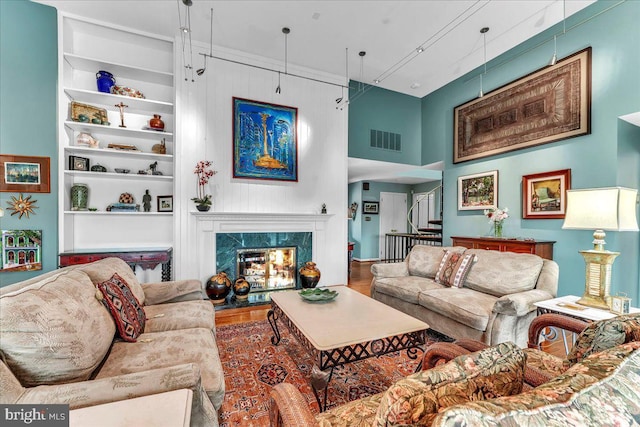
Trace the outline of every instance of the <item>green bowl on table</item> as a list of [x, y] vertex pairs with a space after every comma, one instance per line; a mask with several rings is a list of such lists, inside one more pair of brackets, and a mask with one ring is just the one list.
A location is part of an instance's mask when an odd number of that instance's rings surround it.
[[300, 291], [299, 294], [302, 299], [308, 302], [326, 302], [334, 300], [338, 296], [338, 292], [327, 288], [312, 288], [310, 289], [305, 289]]

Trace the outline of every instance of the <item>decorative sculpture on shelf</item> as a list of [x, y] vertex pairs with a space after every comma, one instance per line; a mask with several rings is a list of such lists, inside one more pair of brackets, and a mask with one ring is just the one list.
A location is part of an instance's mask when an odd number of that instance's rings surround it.
[[150, 194], [148, 189], [147, 189], [144, 196], [143, 197], [143, 204], [144, 212], [150, 212], [151, 210], [151, 202], [152, 198]]
[[129, 106], [127, 105], [126, 105], [122, 102], [118, 103], [120, 104], [115, 104], [115, 107], [118, 107], [120, 112], [120, 115], [121, 123], [119, 126], [119, 127], [126, 128], [125, 124], [124, 123], [124, 108], [126, 108]]

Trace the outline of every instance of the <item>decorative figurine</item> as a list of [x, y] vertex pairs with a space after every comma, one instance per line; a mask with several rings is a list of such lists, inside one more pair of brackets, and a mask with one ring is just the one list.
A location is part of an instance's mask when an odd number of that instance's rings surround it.
[[143, 197], [143, 204], [144, 212], [150, 212], [151, 210], [151, 202], [152, 198], [150, 194], [148, 189], [147, 189], [144, 196]]
[[166, 154], [166, 150], [165, 139], [164, 137], [159, 144], [154, 144], [152, 147], [152, 151], [153, 153], [162, 154]]
[[118, 107], [120, 111], [121, 125], [119, 125], [119, 127], [126, 128], [125, 124], [124, 123], [124, 108], [128, 107], [128, 105], [126, 105], [122, 102], [119, 103], [114, 106]]
[[323, 203], [322, 205], [321, 214], [327, 214], [326, 204]]

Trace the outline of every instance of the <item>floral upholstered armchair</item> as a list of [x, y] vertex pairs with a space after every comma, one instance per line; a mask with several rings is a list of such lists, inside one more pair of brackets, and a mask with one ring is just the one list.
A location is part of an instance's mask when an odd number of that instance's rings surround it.
[[[565, 425], [616, 425], [635, 425], [640, 416], [640, 316], [636, 314], [580, 326], [565, 316], [545, 315], [532, 325], [532, 329], [545, 328], [549, 321], [557, 321], [554, 325], [583, 330], [567, 359], [530, 356], [541, 352], [534, 349], [521, 349], [512, 343], [503, 343], [493, 347], [467, 340], [457, 343], [437, 343], [427, 348], [423, 360], [422, 371], [398, 381], [382, 393], [367, 397], [315, 414], [302, 394], [291, 384], [279, 384], [272, 390], [270, 413], [272, 426], [318, 426], [325, 427], [414, 425], [430, 426]], [[474, 345], [485, 347], [470, 353]], [[531, 346], [538, 346], [536, 334]], [[465, 353], [448, 360], [457, 353]], [[562, 420], [555, 425], [552, 420]]]

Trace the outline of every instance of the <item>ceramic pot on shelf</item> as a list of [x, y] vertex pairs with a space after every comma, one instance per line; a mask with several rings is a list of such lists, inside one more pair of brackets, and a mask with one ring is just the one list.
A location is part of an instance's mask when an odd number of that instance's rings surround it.
[[232, 285], [231, 281], [225, 272], [221, 272], [211, 277], [207, 282], [206, 287], [206, 292], [208, 296], [215, 305], [223, 304], [231, 290]]
[[152, 119], [149, 120], [149, 127], [153, 129], [160, 130], [164, 130], [165, 125], [163, 121], [161, 120], [161, 116], [157, 114], [154, 114]]
[[96, 78], [97, 88], [99, 92], [107, 93], [111, 93], [111, 87], [115, 85], [115, 79], [113, 75], [109, 72], [101, 70], [96, 73]]
[[250, 292], [251, 287], [250, 285], [243, 276], [239, 276], [235, 281], [233, 287], [235, 295], [237, 300], [242, 301], [246, 301]]
[[72, 211], [87, 211], [88, 207], [89, 188], [88, 188], [87, 184], [77, 183], [72, 186], [70, 190], [71, 208]]
[[315, 263], [311, 261], [306, 262], [304, 266], [300, 268], [299, 272], [300, 280], [302, 288], [315, 288], [318, 283], [320, 279], [321, 274]]

